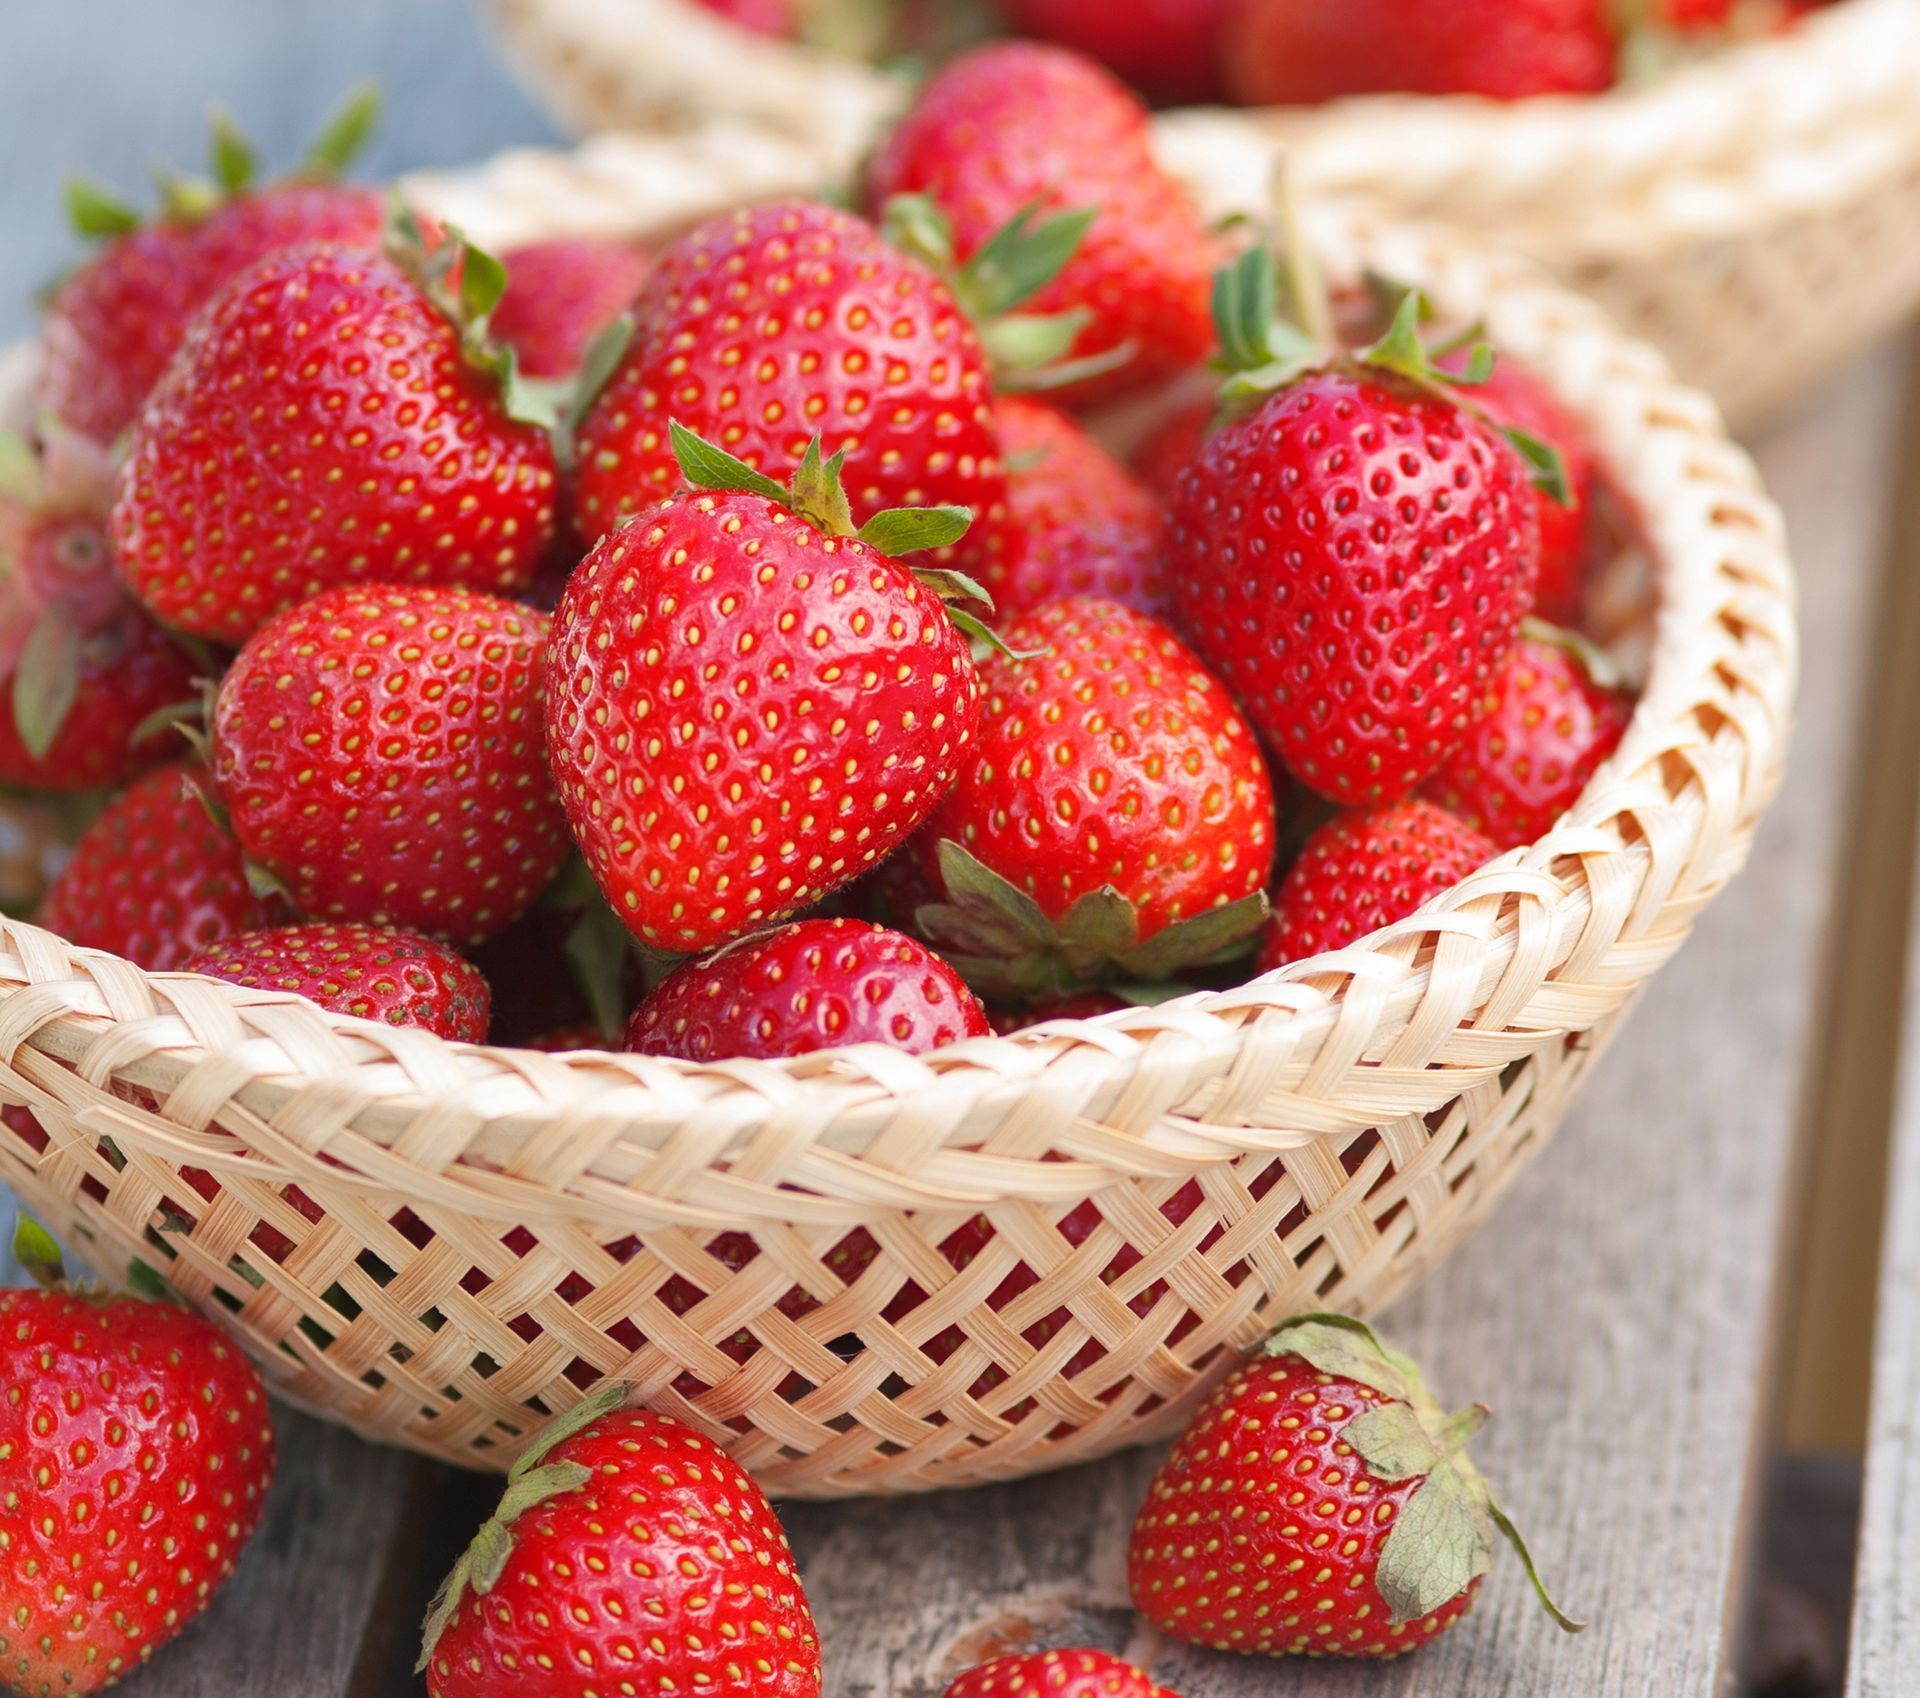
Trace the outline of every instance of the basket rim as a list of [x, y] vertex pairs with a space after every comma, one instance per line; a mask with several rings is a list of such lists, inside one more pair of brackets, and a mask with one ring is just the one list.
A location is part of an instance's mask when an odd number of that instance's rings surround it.
[[[1162, 126], [1231, 124], [1288, 153], [1305, 189], [1378, 192], [1413, 210], [1495, 217], [1569, 259], [1651, 247], [1649, 221], [1672, 237], [1698, 242], [1703, 222], [1722, 233], [1767, 224], [1811, 204], [1853, 195], [1920, 154], [1920, 0], [1847, 0], [1808, 15], [1783, 34], [1735, 43], [1645, 80], [1590, 95], [1546, 95], [1508, 103], [1474, 95], [1350, 97], [1309, 108], [1170, 108]], [[898, 106], [910, 85], [899, 72], [798, 43], [756, 35], [691, 0], [484, 0], [495, 31], [516, 69], [561, 121], [586, 129], [628, 78], [627, 106], [654, 105], [654, 114], [625, 114], [619, 127], [670, 126], [692, 98], [677, 77], [725, 64], [729, 82], [712, 109], [745, 113], [850, 163], [873, 125]], [[1547, 184], [1577, 188], [1580, 218], [1555, 217]], [[1755, 170], [1794, 155], [1803, 168]], [[661, 40], [677, 42], [681, 52], [662, 61]]]
[[[1310, 207], [1306, 227], [1337, 277], [1357, 277], [1364, 263], [1413, 279], [1531, 361], [1593, 429], [1612, 484], [1637, 511], [1659, 587], [1649, 677], [1624, 743], [1561, 825], [1348, 949], [1290, 965], [1231, 991], [965, 1042], [918, 1058], [871, 1045], [783, 1061], [696, 1063], [589, 1052], [565, 1057], [473, 1046], [325, 1012], [303, 999], [180, 974], [155, 974], [0, 915], [0, 1054], [32, 1091], [91, 1086], [79, 1123], [95, 1136], [128, 1125], [110, 1082], [141, 1084], [168, 1097], [169, 1155], [289, 1184], [354, 1166], [370, 1188], [519, 1222], [563, 1202], [569, 1219], [621, 1227], [857, 1222], [884, 1208], [972, 1210], [1003, 1199], [1073, 1198], [1125, 1178], [1162, 1177], [1439, 1107], [1532, 1049], [1599, 1017], [1556, 1001], [1556, 974], [1604, 976], [1616, 946], [1632, 956], [1636, 983], [1680, 944], [1691, 916], [1731, 874], [1777, 781], [1796, 675], [1792, 581], [1780, 516], [1708, 401], [1677, 384], [1658, 355], [1616, 333], [1600, 311], [1519, 262], [1352, 205]], [[605, 221], [612, 155], [630, 172], [625, 202], [636, 232], [682, 218], [702, 146], [683, 138], [579, 155], [513, 156], [463, 177], [414, 179], [423, 202], [443, 214], [491, 213], [503, 225]], [[1137, 1107], [1142, 1091], [1166, 1100], [1153, 1134], [1130, 1138], [1099, 1124], [1102, 1103]], [[715, 209], [739, 199], [741, 170], [723, 128], [705, 144]], [[1027, 1101], [1038, 1111], [1056, 1086], [1073, 1107], [1011, 1140], [982, 1137]], [[1417, 1085], [1396, 1076], [1375, 1097], [1355, 1084], [1418, 1053]], [[237, 1106], [252, 1124], [246, 1145], [209, 1122]], [[546, 1178], [515, 1176], [531, 1150]]]

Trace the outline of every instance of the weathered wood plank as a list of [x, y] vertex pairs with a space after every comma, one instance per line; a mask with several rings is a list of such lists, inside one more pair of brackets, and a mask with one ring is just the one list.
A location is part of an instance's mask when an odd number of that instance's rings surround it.
[[[1874, 1381], [1847, 1698], [1905, 1698], [1920, 1690], [1920, 993], [1920, 903], [1910, 910], [1910, 955], [1891, 1161], [1888, 1179], [1874, 1352]], [[1911, 666], [1912, 643], [1920, 640], [1920, 361], [1914, 359], [1893, 573], [1908, 588], [1897, 638], [1904, 637], [1905, 666], [1900, 678], [1911, 713], [1908, 724], [1920, 723], [1920, 683]], [[1913, 747], [1911, 730], [1903, 747], [1911, 808]]]
[[[1155, 1671], [1186, 1698], [1535, 1698], [1547, 1685], [1597, 1698], [1709, 1698], [1726, 1690], [1745, 1582], [1743, 1546], [1772, 1398], [1780, 1242], [1798, 1217], [1795, 1139], [1825, 932], [1833, 913], [1850, 759], [1859, 717], [1888, 468], [1880, 444], [1897, 401], [1899, 362], [1884, 350], [1761, 446], [1767, 471], [1792, 516], [1806, 583], [1807, 696], [1792, 775], [1749, 869], [1651, 991], [1557, 1142], [1486, 1229], [1391, 1316], [1391, 1331], [1423, 1358], [1450, 1395], [1489, 1397], [1502, 1412], [1483, 1439], [1485, 1464], [1516, 1514], [1524, 1515], [1542, 1566], [1595, 1622], [1586, 1636], [1566, 1642], [1538, 1615], [1517, 1570], [1495, 1575], [1476, 1614], [1449, 1642], [1389, 1670], [1267, 1665], [1167, 1648]], [[980, 1649], [1033, 1611], [1040, 1640], [1086, 1636], [1117, 1649], [1130, 1632], [1121, 1567], [1126, 1532], [1153, 1459], [1136, 1455], [1039, 1482], [908, 1505], [797, 1507], [788, 1515], [821, 1617], [837, 1695], [934, 1692], [955, 1656]]]

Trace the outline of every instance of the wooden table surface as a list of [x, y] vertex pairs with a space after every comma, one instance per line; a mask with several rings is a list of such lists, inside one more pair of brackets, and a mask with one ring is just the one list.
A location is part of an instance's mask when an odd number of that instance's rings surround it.
[[[1853, 754], [1885, 707], [1883, 575], [1905, 357], [1883, 348], [1756, 442], [1767, 477], [1788, 510], [1806, 590], [1806, 699], [1788, 785], [1744, 876], [1658, 981], [1560, 1135], [1489, 1227], [1392, 1314], [1391, 1327], [1454, 1396], [1496, 1403], [1483, 1460], [1566, 1596], [1594, 1619], [1587, 1635], [1566, 1641], [1537, 1613], [1517, 1568], [1499, 1569], [1470, 1622], [1436, 1649], [1388, 1669], [1252, 1663], [1134, 1640], [1121, 1574], [1125, 1530], [1155, 1457], [1139, 1453], [1028, 1484], [898, 1503], [790, 1507], [786, 1515], [820, 1619], [835, 1698], [936, 1692], [957, 1659], [1020, 1638], [1130, 1645], [1186, 1698], [1540, 1698], [1715, 1698], [1736, 1691], [1763, 1485], [1770, 1468], [1798, 1240], [1809, 1209], [1807, 1109], [1836, 1041], [1823, 1014], [1864, 793]], [[0, 24], [0, 336], [26, 330], [25, 294], [71, 254], [59, 232], [57, 180], [76, 167], [133, 190], [149, 157], [197, 158], [200, 111], [210, 99], [232, 106], [271, 159], [289, 159], [341, 86], [368, 73], [388, 84], [393, 109], [374, 169], [456, 161], [547, 132], [488, 62], [459, 0], [278, 0], [269, 8], [206, 0], [92, 0], [83, 8], [16, 4]], [[287, 1415], [282, 1472], [262, 1534], [211, 1614], [138, 1680], [143, 1698], [380, 1698], [419, 1690], [407, 1672], [422, 1603], [493, 1488]], [[1904, 1440], [1920, 1378], [1914, 1242], [1920, 1239], [1920, 1076], [1909, 1081], [1903, 1226], [1910, 1253], [1895, 1266], [1882, 1354], [1906, 1377], [1883, 1398], [1866, 1550], [1875, 1595], [1860, 1600], [1858, 1693], [1886, 1698], [1920, 1693], [1920, 1574], [1905, 1530], [1920, 1524], [1920, 1462]]]

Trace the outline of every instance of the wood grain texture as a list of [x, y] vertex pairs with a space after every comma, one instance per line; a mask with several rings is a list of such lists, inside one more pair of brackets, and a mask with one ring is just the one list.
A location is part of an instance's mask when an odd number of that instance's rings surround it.
[[[1908, 1698], [1920, 1690], [1920, 994], [1920, 914], [1911, 922], [1908, 984], [1887, 1193], [1874, 1348], [1874, 1379], [1847, 1698]], [[1915, 350], [1904, 439], [1904, 475], [1890, 567], [1893, 581], [1906, 585], [1904, 626], [1911, 638], [1920, 637], [1920, 350]], [[1912, 700], [1910, 725], [1920, 724], [1920, 680], [1915, 680], [1909, 645], [1902, 682]], [[1911, 729], [1901, 751], [1911, 771], [1914, 745]]]

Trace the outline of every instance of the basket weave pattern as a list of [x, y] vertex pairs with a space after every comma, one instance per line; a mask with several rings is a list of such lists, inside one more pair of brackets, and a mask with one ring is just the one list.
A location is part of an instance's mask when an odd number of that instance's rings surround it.
[[[1548, 98], [1508, 106], [1473, 98], [1371, 98], [1294, 111], [1174, 114], [1162, 121], [1175, 155], [1190, 124], [1234, 132], [1269, 159], [1284, 151], [1304, 193], [1371, 194], [1401, 213], [1446, 220], [1541, 261], [1667, 353], [1686, 380], [1713, 393], [1736, 423], [1749, 424], [1900, 321], [1920, 297], [1920, 0], [1844, 0], [1780, 39], [1741, 45], [1651, 84], [1588, 99]], [[691, 0], [486, 0], [497, 34], [535, 94], [573, 132], [669, 129], [716, 116], [748, 120], [846, 171], [906, 93], [894, 73], [739, 31]]]
[[[1367, 264], [1414, 280], [1539, 366], [1594, 427], [1612, 477], [1640, 517], [1658, 588], [1649, 682], [1625, 743], [1563, 825], [1362, 944], [1230, 991], [914, 1057], [872, 1047], [789, 1061], [714, 1064], [484, 1050], [328, 1015], [296, 999], [133, 966], [0, 918], [0, 1096], [32, 1107], [0, 1127], [0, 1177], [106, 1274], [142, 1258], [237, 1331], [283, 1396], [373, 1436], [475, 1467], [504, 1467], [526, 1432], [604, 1373], [720, 1437], [772, 1491], [813, 1496], [903, 1491], [1029, 1474], [1151, 1438], [1180, 1421], [1223, 1356], [1280, 1313], [1323, 1302], [1365, 1312], [1386, 1302], [1469, 1231], [1549, 1134], [1639, 986], [1680, 946], [1697, 914], [1737, 869], [1779, 774], [1796, 664], [1790, 578], [1777, 514], [1705, 403], [1583, 302], [1443, 237], [1325, 210], [1310, 221], [1333, 276], [1353, 280]], [[469, 178], [420, 184], [434, 209], [492, 235], [538, 234], [565, 207], [582, 224], [643, 230], [683, 220], [703, 179], [718, 202], [742, 192], [737, 155], [629, 142], [584, 161], [519, 157]], [[958, 1271], [940, 1246], [978, 1214], [991, 1228]], [[1023, 1264], [1030, 1287], [997, 1309], [987, 1299]], [[749, 1234], [757, 1255], [725, 1251], [725, 1232]]]

